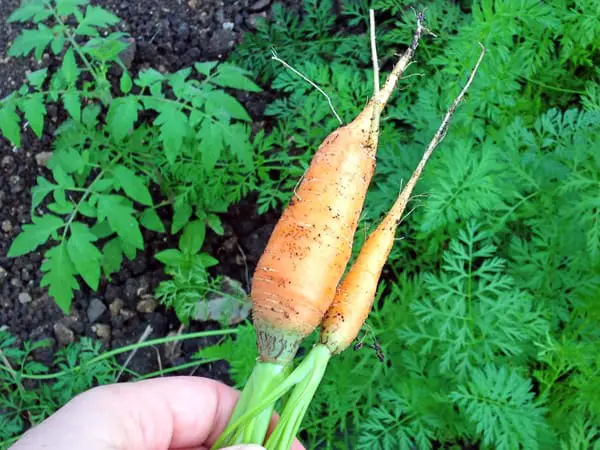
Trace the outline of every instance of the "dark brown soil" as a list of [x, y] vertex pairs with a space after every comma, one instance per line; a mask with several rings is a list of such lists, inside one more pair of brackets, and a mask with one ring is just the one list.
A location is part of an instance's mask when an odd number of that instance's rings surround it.
[[[150, 313], [141, 313], [136, 308], [144, 295], [151, 295], [154, 289], [165, 276], [161, 265], [152, 257], [156, 251], [167, 247], [177, 241], [162, 234], [145, 232], [146, 251], [139, 253], [135, 260], [123, 264], [122, 269], [110, 282], [103, 281], [97, 293], [84, 289], [76, 295], [71, 314], [66, 318], [44, 289], [40, 288], [42, 253], [36, 252], [17, 258], [6, 257], [9, 246], [25, 224], [30, 222], [31, 191], [37, 176], [45, 174], [47, 170], [36, 162], [36, 155], [52, 151], [52, 136], [58, 122], [57, 112], [50, 109], [42, 140], [27, 134], [20, 149], [16, 149], [0, 137], [0, 328], [7, 329], [20, 340], [51, 339], [55, 349], [64, 342], [83, 336], [98, 338], [100, 328], [111, 335], [102, 341], [107, 348], [115, 348], [137, 341], [148, 325], [154, 330], [149, 338], [163, 336], [179, 329], [180, 325], [173, 313], [158, 307]], [[131, 68], [133, 72], [150, 67], [172, 72], [202, 60], [224, 59], [259, 15], [268, 15], [270, 1], [244, 0], [174, 0], [170, 2], [147, 0], [140, 2], [107, 0], [98, 3], [111, 10], [123, 19], [120, 28], [136, 39], [136, 49]], [[249, 199], [235, 206], [223, 216], [226, 232], [224, 237], [212, 236], [207, 237], [207, 250], [221, 261], [218, 271], [241, 281], [247, 289], [248, 279], [269, 235], [276, 217], [272, 214], [261, 216], [257, 214], [252, 201]], [[0, 99], [22, 84], [26, 71], [38, 69], [40, 65], [32, 59], [18, 59], [3, 57], [0, 61]], [[0, 4], [0, 55], [6, 55], [5, 50], [20, 30], [20, 25], [6, 24], [6, 18], [19, 4], [20, 0], [3, 0]], [[128, 367], [144, 374], [159, 369], [155, 350], [149, 349], [138, 352]], [[162, 367], [183, 362], [207, 341], [184, 343], [182, 355], [170, 362], [161, 355]], [[197, 374], [226, 380], [226, 365], [217, 363], [202, 368]], [[256, 119], [265, 106], [260, 97], [249, 97], [247, 107]], [[107, 308], [93, 324], [89, 319], [89, 304]], [[185, 331], [192, 331], [218, 328], [216, 323], [193, 323]], [[46, 363], [52, 360], [52, 352], [43, 352], [40, 357]], [[40, 66], [53, 64], [51, 57], [45, 56]]]

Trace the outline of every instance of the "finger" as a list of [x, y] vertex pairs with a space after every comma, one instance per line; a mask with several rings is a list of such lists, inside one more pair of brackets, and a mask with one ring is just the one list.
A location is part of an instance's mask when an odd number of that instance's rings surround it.
[[195, 377], [170, 377], [133, 383], [123, 383], [98, 387], [78, 396], [40, 425], [29, 431], [15, 446], [15, 450], [46, 449], [74, 450], [84, 448], [91, 450], [102, 449], [139, 450], [194, 449], [210, 447], [227, 423], [239, 395], [236, 390], [213, 380]]
[[237, 391], [217, 381], [195, 377], [170, 377], [134, 383], [111, 385], [103, 388], [114, 403], [118, 403], [131, 424], [127, 427], [126, 448], [163, 450], [165, 449], [192, 448], [204, 445], [211, 446], [227, 424], [239, 395]]

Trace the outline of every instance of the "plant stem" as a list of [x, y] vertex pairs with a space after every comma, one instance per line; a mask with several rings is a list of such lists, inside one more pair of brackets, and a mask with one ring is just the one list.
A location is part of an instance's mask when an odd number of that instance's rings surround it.
[[[288, 375], [282, 370], [282, 377], [276, 377], [275, 382], [265, 383], [265, 379], [257, 377], [247, 384], [244, 391], [248, 390], [249, 394], [242, 393], [240, 400], [243, 404], [239, 411], [235, 411], [226, 428], [210, 450], [217, 450], [236, 443], [246, 434], [246, 429], [255, 426], [255, 419], [261, 415], [265, 409], [270, 408], [295, 385], [309, 377], [322, 358], [322, 350], [312, 350], [304, 359], [297, 368]], [[252, 394], [255, 382], [261, 383], [262, 398]], [[263, 372], [267, 375], [274, 375], [275, 369], [262, 369], [258, 372]], [[290, 366], [284, 366], [285, 371], [289, 370]], [[268, 363], [257, 362], [257, 366]], [[315, 349], [323, 346], [317, 345]], [[251, 401], [244, 398], [250, 397]]]
[[70, 216], [64, 227], [62, 235], [62, 241], [64, 242], [67, 233], [80, 208], [81, 205], [93, 191], [92, 190], [97, 181], [99, 181], [104, 175], [106, 171], [110, 169], [121, 159], [123, 155], [119, 155], [110, 162], [108, 166], [99, 173], [85, 190]]
[[[263, 444], [277, 399], [269, 402], [264, 401], [265, 397], [280, 385], [289, 373], [290, 366], [265, 362], [257, 362], [230, 419], [229, 425], [212, 448], [215, 449], [236, 444]], [[248, 411], [257, 411], [253, 415], [248, 417]], [[238, 422], [244, 425], [238, 427]]]
[[87, 58], [85, 54], [81, 49], [79, 45], [60, 16], [55, 9], [49, 2], [45, 2], [52, 12], [53, 16], [58, 23], [63, 27], [63, 32], [65, 36], [79, 56], [83, 62], [86, 67], [92, 75], [97, 83], [101, 83], [99, 79], [98, 74], [95, 69]]
[[[170, 336], [155, 339], [129, 345], [106, 352], [88, 361], [82, 365], [89, 366], [113, 357], [119, 354], [128, 352], [137, 349], [181, 340], [223, 335], [237, 334], [237, 329], [226, 329], [222, 330], [206, 331], [180, 335]], [[81, 364], [72, 368], [57, 372], [46, 374], [32, 374], [20, 373], [21, 379], [40, 380], [48, 380], [62, 377], [70, 373], [80, 371], [82, 366]], [[9, 370], [3, 366], [0, 366], [0, 369]]]
[[311, 359], [313, 366], [308, 376], [295, 387], [284, 409], [279, 422], [275, 430], [267, 441], [266, 446], [266, 450], [289, 450], [299, 430], [305, 414], [317, 390], [324, 375], [329, 361], [332, 355], [328, 348], [324, 345], [320, 344], [313, 348], [307, 358], [313, 355]]

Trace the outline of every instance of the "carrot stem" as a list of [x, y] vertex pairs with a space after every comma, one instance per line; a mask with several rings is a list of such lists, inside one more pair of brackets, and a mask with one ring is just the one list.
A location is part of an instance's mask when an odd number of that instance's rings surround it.
[[[291, 366], [259, 361], [255, 366], [230, 419], [229, 424], [212, 448], [216, 449], [240, 443], [246, 443], [263, 444], [274, 408], [276, 400], [269, 403], [264, 401], [265, 397], [291, 373]], [[256, 411], [254, 415], [249, 417], [245, 414], [249, 411]], [[238, 426], [238, 423], [243, 423], [243, 426]]]
[[314, 347], [307, 358], [310, 358], [312, 365], [310, 373], [300, 382], [296, 386], [293, 390], [275, 430], [269, 438], [266, 444], [266, 450], [289, 450], [299, 430], [304, 417], [325, 373], [327, 366], [332, 354], [326, 346], [319, 344]]
[[[260, 362], [254, 367], [258, 374], [245, 386], [250, 392], [246, 395], [251, 400], [244, 400], [243, 408], [235, 411], [226, 428], [210, 450], [217, 450], [227, 446], [242, 443], [246, 444], [253, 443], [263, 444], [265, 432], [262, 436], [263, 440], [250, 442], [243, 440], [248, 436], [259, 437], [260, 429], [264, 424], [264, 419], [268, 426], [275, 403], [297, 384], [309, 377], [315, 366], [315, 359], [323, 357], [319, 352], [311, 351], [298, 367], [289, 373], [291, 366], [282, 366], [281, 371], [273, 367], [267, 367], [262, 365], [278, 366], [273, 363]], [[271, 412], [268, 416], [264, 413], [268, 408]], [[263, 417], [258, 422], [255, 420], [259, 417]], [[255, 388], [258, 384], [261, 388]], [[257, 427], [257, 431], [252, 430]], [[267, 377], [271, 378], [265, 381]]]

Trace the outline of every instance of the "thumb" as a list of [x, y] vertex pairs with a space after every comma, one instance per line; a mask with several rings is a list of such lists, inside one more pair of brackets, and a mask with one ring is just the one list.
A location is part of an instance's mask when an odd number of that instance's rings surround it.
[[266, 450], [262, 446], [254, 444], [239, 444], [241, 445], [237, 445], [225, 448], [222, 450]]

